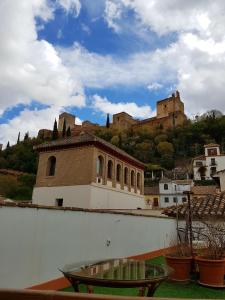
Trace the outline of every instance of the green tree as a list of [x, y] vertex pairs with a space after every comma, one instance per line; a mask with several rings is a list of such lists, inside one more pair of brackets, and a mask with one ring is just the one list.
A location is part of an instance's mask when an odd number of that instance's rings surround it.
[[66, 132], [66, 136], [69, 137], [71, 136], [71, 131], [70, 126], [69, 126]]
[[120, 142], [120, 139], [118, 135], [112, 137], [110, 142], [114, 145], [118, 147]]
[[164, 142], [168, 140], [168, 136], [165, 134], [159, 134], [161, 135], [157, 135], [154, 140], [155, 140], [155, 143], [158, 144], [161, 142]]
[[57, 122], [55, 118], [52, 134], [52, 140], [54, 140], [58, 139], [58, 133]]
[[106, 128], [110, 128], [110, 123], [109, 114], [107, 114], [106, 127]]
[[63, 126], [62, 137], [65, 137], [66, 135], [66, 121], [64, 118]]
[[20, 132], [18, 133], [17, 144], [20, 142]]
[[24, 136], [24, 141], [27, 141], [29, 138], [29, 132], [26, 132]]
[[164, 168], [168, 170], [170, 170], [174, 168], [175, 164], [175, 162], [172, 156], [171, 155], [167, 155], [166, 154], [162, 155], [162, 156], [160, 160], [160, 165]]
[[160, 142], [157, 146], [157, 150], [160, 154], [161, 156], [166, 155], [172, 155], [174, 152], [174, 148], [172, 143], [168, 142], [164, 141], [166, 142]]

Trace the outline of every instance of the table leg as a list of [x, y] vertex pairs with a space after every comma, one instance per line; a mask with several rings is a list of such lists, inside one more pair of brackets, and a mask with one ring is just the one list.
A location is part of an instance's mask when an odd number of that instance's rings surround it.
[[152, 297], [153, 296], [155, 291], [159, 284], [158, 283], [154, 283], [152, 284], [151, 284], [148, 286], [147, 297]]
[[72, 284], [73, 288], [75, 292], [79, 292], [79, 281], [73, 281]]
[[139, 287], [139, 291], [138, 296], [142, 297], [146, 296], [145, 295], [146, 288], [145, 287], [141, 287], [140, 289]]
[[87, 285], [87, 292], [91, 294], [95, 293], [94, 292], [94, 287], [89, 285]]

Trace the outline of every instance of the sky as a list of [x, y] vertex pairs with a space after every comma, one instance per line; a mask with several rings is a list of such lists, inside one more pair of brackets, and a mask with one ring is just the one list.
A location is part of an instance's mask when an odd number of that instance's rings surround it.
[[5, 145], [9, 140], [11, 144], [16, 142], [19, 130], [22, 136], [28, 131], [31, 136], [36, 136], [39, 129], [43, 128], [52, 129], [54, 120], [61, 112], [66, 111], [76, 115], [76, 124], [86, 120], [105, 125], [107, 113], [112, 114], [125, 111], [138, 119], [144, 119], [155, 115], [156, 101], [168, 97], [174, 90], [179, 90], [187, 114], [189, 118], [215, 108], [225, 113], [225, 0], [217, 0], [98, 0], [0, 0], [0, 22], [0, 142]]

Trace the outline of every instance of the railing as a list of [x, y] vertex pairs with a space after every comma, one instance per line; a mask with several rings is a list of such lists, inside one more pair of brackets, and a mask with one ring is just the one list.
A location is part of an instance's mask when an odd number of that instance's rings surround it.
[[[5, 300], [60, 300], [139, 300], [150, 299], [146, 297], [134, 297], [121, 296], [101, 295], [97, 294], [75, 293], [65, 292], [47, 291], [25, 290], [4, 289], [0, 289], [0, 299]], [[150, 298], [153, 300], [160, 300], [160, 298]]]

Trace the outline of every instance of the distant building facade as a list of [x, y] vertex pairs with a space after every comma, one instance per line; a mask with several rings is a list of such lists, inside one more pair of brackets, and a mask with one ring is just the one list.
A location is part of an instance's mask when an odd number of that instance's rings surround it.
[[205, 151], [204, 155], [199, 156], [194, 158], [193, 161], [193, 172], [194, 180], [212, 180], [214, 175], [215, 176], [217, 172], [225, 169], [225, 155], [220, 153], [220, 145], [211, 143], [204, 146]]
[[160, 204], [161, 209], [162, 208], [167, 207], [173, 205], [185, 203], [187, 200], [187, 196], [183, 193], [186, 191], [191, 191], [191, 187], [193, 186], [193, 181], [191, 180], [178, 180], [162, 179], [159, 183]]
[[90, 134], [83, 134], [78, 136], [54, 141], [37, 146], [36, 149], [39, 153], [39, 160], [36, 183], [33, 192], [32, 203], [37, 204], [51, 206], [59, 206], [104, 209], [130, 209], [145, 208], [144, 195], [144, 164], [134, 158], [118, 148], [105, 141]]
[[159, 192], [159, 185], [155, 185], [157, 186], [153, 186], [149, 187], [147, 185], [144, 189], [144, 195], [145, 199], [146, 209], [155, 209], [159, 208], [160, 197]]

